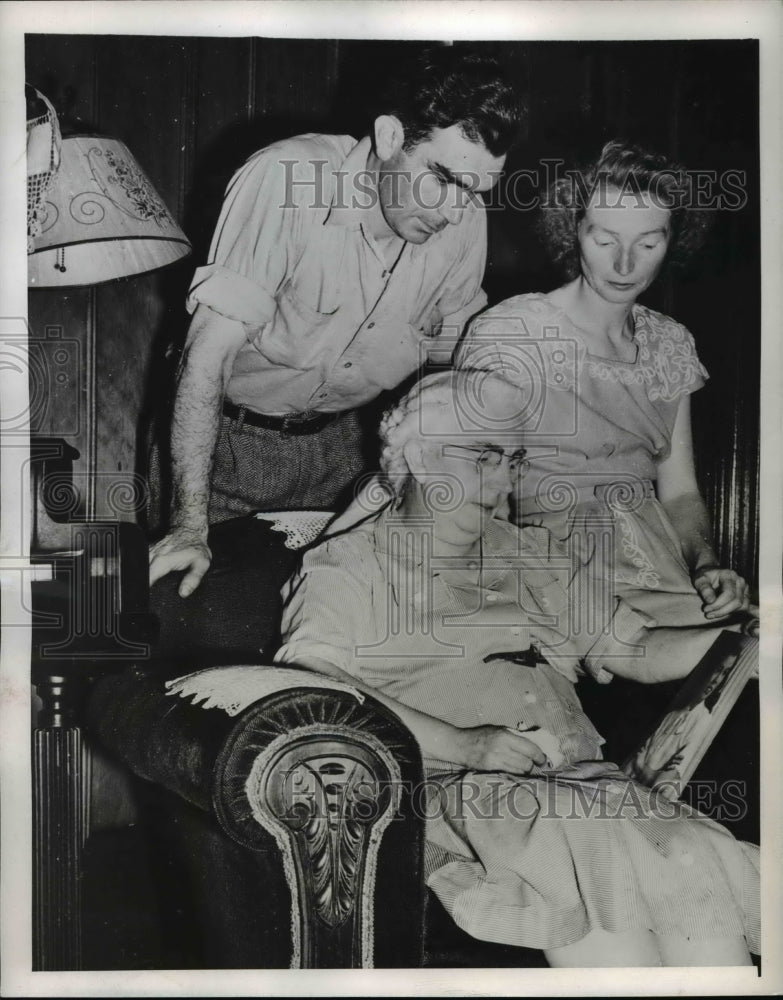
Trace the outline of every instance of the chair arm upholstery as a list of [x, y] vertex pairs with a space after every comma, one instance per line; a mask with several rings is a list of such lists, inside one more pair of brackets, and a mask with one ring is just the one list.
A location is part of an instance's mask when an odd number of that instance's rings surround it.
[[298, 685], [260, 698], [236, 715], [215, 707], [206, 708], [166, 693], [162, 679], [136, 666], [127, 672], [103, 677], [94, 687], [87, 710], [87, 723], [99, 739], [137, 774], [213, 815], [232, 842], [283, 867], [291, 895], [290, 963], [292, 967], [321, 968], [421, 965], [422, 957], [424, 890], [422, 857], [424, 829], [423, 810], [416, 808], [422, 787], [421, 759], [415, 739], [392, 713], [369, 696], [359, 700], [348, 691]]

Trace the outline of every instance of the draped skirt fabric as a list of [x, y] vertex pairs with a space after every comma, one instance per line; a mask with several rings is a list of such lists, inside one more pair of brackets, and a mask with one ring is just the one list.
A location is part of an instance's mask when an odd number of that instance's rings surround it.
[[541, 949], [560, 947], [578, 941], [596, 927], [612, 933], [646, 929], [656, 934], [699, 940], [744, 936], [751, 951], [760, 951], [759, 904], [759, 852], [757, 846], [738, 841], [725, 828], [681, 803], [672, 802], [633, 782], [614, 765], [598, 761], [571, 765], [546, 777], [477, 772], [430, 776], [427, 858], [428, 882], [458, 926], [478, 939]]

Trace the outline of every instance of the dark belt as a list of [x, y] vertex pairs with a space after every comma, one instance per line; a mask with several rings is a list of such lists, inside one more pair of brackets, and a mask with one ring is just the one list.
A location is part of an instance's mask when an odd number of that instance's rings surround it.
[[341, 416], [341, 413], [321, 413], [315, 412], [295, 413], [284, 416], [274, 416], [262, 414], [256, 412], [229, 402], [225, 401], [223, 405], [223, 414], [229, 418], [248, 425], [276, 431], [285, 436], [292, 436], [313, 434], [324, 428]]

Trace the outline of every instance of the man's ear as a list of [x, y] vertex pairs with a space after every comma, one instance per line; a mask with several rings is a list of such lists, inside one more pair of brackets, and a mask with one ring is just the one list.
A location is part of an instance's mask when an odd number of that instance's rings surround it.
[[391, 115], [382, 115], [375, 119], [374, 126], [374, 142], [376, 155], [383, 161], [391, 159], [402, 148], [404, 141], [404, 129], [399, 119]]
[[426, 471], [426, 466], [424, 450], [424, 446], [422, 442], [414, 438], [405, 442], [402, 450], [405, 461], [412, 476], [421, 482]]

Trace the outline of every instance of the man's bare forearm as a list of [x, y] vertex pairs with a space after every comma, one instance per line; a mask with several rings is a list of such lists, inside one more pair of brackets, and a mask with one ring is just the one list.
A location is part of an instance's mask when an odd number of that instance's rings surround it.
[[236, 354], [246, 340], [242, 323], [217, 314], [207, 307], [199, 305], [192, 320], [179, 374], [172, 422], [171, 453], [173, 491], [169, 532], [150, 547], [150, 585], [173, 571], [181, 571], [183, 575], [179, 588], [180, 597], [188, 597], [198, 586], [210, 566], [211, 554], [207, 543], [210, 476], [221, 413], [222, 400], [231, 375]]
[[172, 425], [171, 449], [173, 490], [170, 530], [193, 531], [206, 537], [208, 519], [209, 481], [221, 416], [222, 404], [237, 352], [245, 341], [245, 333], [241, 323], [222, 316], [203, 306], [199, 306], [192, 321], [179, 373]]
[[220, 421], [220, 416], [225, 387], [225, 380], [222, 370], [208, 372], [199, 362], [199, 353], [186, 354], [180, 373], [173, 415], [171, 443], [172, 473], [172, 490], [171, 529], [187, 529], [206, 535], [208, 520], [209, 480]]

